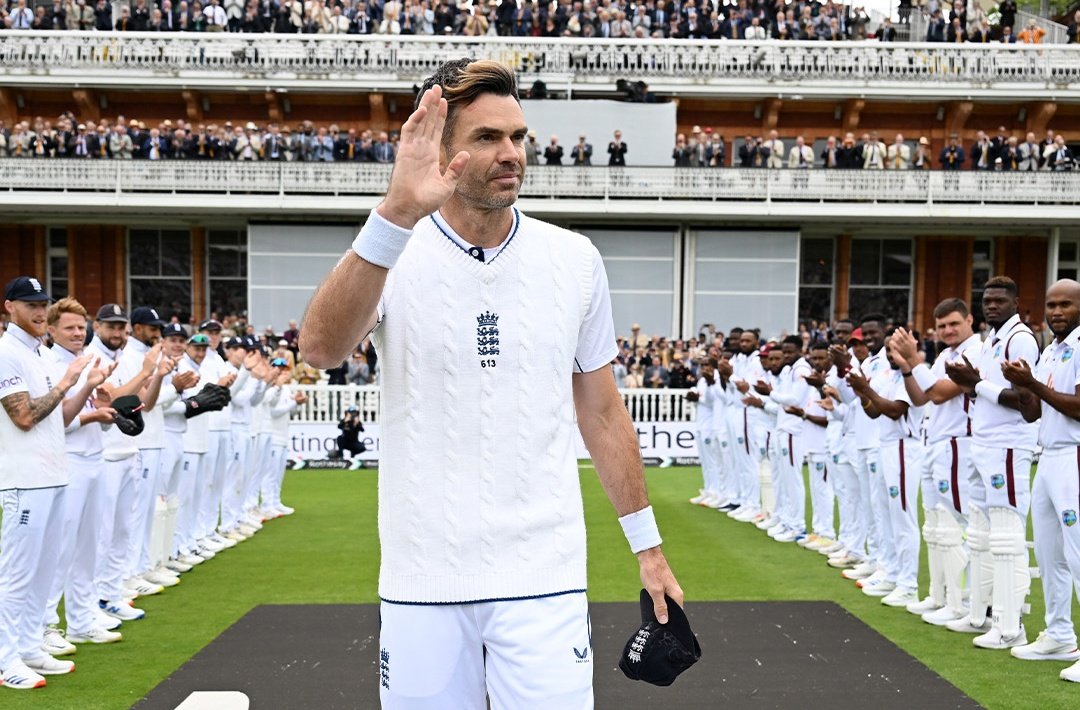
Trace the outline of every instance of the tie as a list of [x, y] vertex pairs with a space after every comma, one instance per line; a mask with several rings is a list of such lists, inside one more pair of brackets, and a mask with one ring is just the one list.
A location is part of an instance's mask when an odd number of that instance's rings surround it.
[[158, 160], [160, 156], [158, 146], [156, 141], [154, 141], [151, 148], [150, 157], [151, 160]]
[[349, 143], [348, 148], [348, 157], [350, 160], [354, 158], [354, 152], [355, 146], [353, 143]]

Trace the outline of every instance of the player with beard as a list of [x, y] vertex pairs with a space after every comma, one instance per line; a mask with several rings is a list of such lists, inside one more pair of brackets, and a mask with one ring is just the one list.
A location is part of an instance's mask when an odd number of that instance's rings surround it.
[[804, 379], [809, 386], [806, 402], [802, 406], [790, 408], [789, 412], [803, 420], [801, 435], [801, 445], [808, 463], [811, 499], [811, 534], [799, 541], [800, 545], [812, 550], [818, 550], [835, 544], [834, 509], [835, 497], [829, 475], [828, 413], [824, 407], [833, 407], [833, 400], [822, 391], [831, 365], [828, 353], [828, 344], [822, 341], [812, 343], [807, 360], [814, 371]]
[[764, 377], [765, 371], [759, 353], [759, 340], [757, 334], [749, 329], [739, 335], [737, 351], [731, 360], [733, 371], [729, 386], [733, 402], [728, 414], [729, 439], [732, 443], [731, 455], [736, 501], [740, 507], [728, 513], [731, 517], [741, 522], [759, 523], [765, 518], [761, 510], [761, 468], [766, 455], [766, 440], [768, 419], [762, 409], [745, 404], [744, 399], [750, 392], [750, 386]]
[[779, 439], [776, 429], [778, 406], [766, 394], [762, 394], [761, 390], [775, 386], [785, 365], [783, 353], [779, 347], [770, 345], [764, 356], [764, 373], [753, 385], [753, 394], [747, 394], [743, 399], [744, 404], [761, 412], [764, 422], [764, 433], [762, 444], [764, 449], [763, 460], [766, 464], [757, 475], [759, 480], [760, 491], [761, 517], [754, 525], [762, 530], [768, 530], [777, 524], [776, 498], [777, 460], [776, 446]]

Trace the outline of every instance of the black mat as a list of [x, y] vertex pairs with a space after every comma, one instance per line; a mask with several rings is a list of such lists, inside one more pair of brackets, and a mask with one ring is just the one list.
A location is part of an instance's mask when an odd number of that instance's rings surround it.
[[[666, 689], [627, 680], [617, 668], [618, 658], [639, 617], [636, 603], [592, 603], [596, 707], [676, 710], [686, 708], [857, 708], [912, 710], [979, 707], [973, 700], [837, 605], [829, 602], [745, 603], [693, 603], [687, 611], [703, 648], [703, 659]], [[331, 709], [353, 710], [378, 707], [378, 608], [372, 605], [328, 605], [324, 606], [262, 606], [251, 611], [134, 706], [139, 710], [172, 710], [193, 691], [238, 690], [249, 695], [252, 710]]]

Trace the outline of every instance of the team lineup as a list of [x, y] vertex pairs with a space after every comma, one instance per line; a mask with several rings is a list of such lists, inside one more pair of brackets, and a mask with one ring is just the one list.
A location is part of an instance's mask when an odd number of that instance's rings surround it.
[[[946, 346], [930, 367], [924, 363], [915, 338], [903, 328], [890, 328], [887, 316], [867, 313], [857, 324], [841, 320], [834, 328], [834, 342], [815, 342], [805, 354], [800, 336], [787, 337], [778, 347], [760, 348], [756, 334], [746, 331], [721, 357], [702, 364], [702, 376], [688, 397], [695, 402], [704, 485], [692, 503], [717, 508], [736, 520], [754, 524], [776, 540], [819, 552], [867, 595], [954, 632], [973, 634], [976, 648], [1007, 650], [1023, 660], [1080, 661], [1071, 615], [1073, 585], [1080, 595], [1080, 377], [1074, 356], [1080, 340], [1080, 283], [1057, 281], [1046, 293], [1046, 318], [1055, 339], [1041, 354], [1033, 331], [1020, 320], [1016, 284], [1005, 276], [986, 282], [982, 305], [990, 330], [985, 340], [973, 332], [969, 307], [961, 299], [946, 299], [934, 311], [936, 333]], [[1032, 517], [1035, 550], [1046, 603], [1046, 630], [1030, 643], [1022, 621], [1031, 578], [1026, 535], [1029, 510]], [[918, 598], [920, 535], [917, 502], [921, 492], [930, 582], [927, 596]], [[807, 522], [802, 466], [807, 463], [812, 514]], [[1080, 662], [1060, 671], [1061, 679], [1080, 683]], [[1038, 465], [1033, 484], [1029, 472], [1038, 451]]]

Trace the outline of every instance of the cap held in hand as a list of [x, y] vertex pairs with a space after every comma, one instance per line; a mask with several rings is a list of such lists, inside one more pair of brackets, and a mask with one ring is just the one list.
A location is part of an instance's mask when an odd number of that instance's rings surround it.
[[640, 600], [642, 623], [625, 645], [619, 667], [628, 678], [660, 686], [670, 686], [678, 675], [695, 663], [701, 656], [701, 649], [683, 609], [669, 596], [665, 595], [669, 618], [668, 623], [660, 624], [656, 619], [653, 600], [646, 590], [641, 589]]
[[111, 403], [114, 410], [114, 423], [121, 432], [128, 436], [137, 436], [142, 433], [145, 425], [141, 412], [144, 406], [137, 395], [127, 395], [116, 399]]

